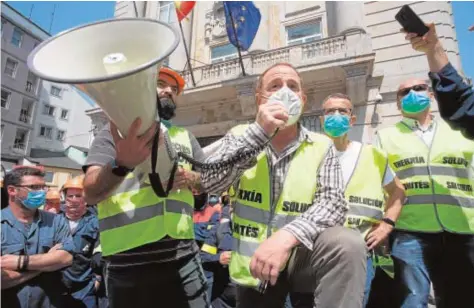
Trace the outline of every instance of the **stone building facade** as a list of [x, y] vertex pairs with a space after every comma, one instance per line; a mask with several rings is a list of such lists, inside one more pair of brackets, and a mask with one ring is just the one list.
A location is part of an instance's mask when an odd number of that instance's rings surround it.
[[[189, 70], [184, 70], [187, 85], [183, 96], [179, 98], [177, 116], [173, 123], [189, 128], [204, 146], [221, 137], [236, 124], [253, 121], [256, 112], [255, 103], [255, 85], [259, 74], [275, 62], [288, 62], [296, 66], [302, 76], [308, 100], [302, 122], [305, 126], [314, 131], [320, 131], [321, 102], [329, 93], [340, 92], [348, 94], [356, 105], [357, 124], [350, 133], [350, 138], [371, 143], [377, 129], [393, 124], [401, 118], [396, 103], [396, 90], [400, 82], [411, 77], [428, 78], [428, 64], [425, 56], [413, 50], [400, 32], [400, 26], [394, 17], [403, 4], [408, 4], [426, 22], [432, 21], [436, 23], [437, 31], [453, 65], [462, 71], [452, 13], [451, 3], [442, 1], [391, 2], [387, 1], [350, 2], [314, 1], [303, 2], [293, 1], [254, 2], [261, 12], [262, 18], [258, 32], [253, 44], [248, 52], [243, 52], [244, 76], [235, 49], [229, 44], [225, 29], [225, 21], [222, 1], [197, 2], [193, 11], [183, 23], [186, 41], [191, 57], [196, 85], [192, 84]], [[115, 14], [117, 18], [143, 16], [168, 22], [177, 27], [173, 1], [147, 2], [133, 2], [117, 1]], [[181, 71], [187, 66], [183, 42], [167, 61], [168, 66]], [[106, 121], [99, 108], [88, 112], [99, 127]]]

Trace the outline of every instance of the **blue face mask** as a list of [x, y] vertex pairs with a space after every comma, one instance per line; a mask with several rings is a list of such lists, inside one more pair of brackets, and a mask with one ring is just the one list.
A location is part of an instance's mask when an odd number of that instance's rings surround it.
[[219, 202], [219, 198], [214, 196], [213, 196], [209, 198], [209, 203], [210, 205], [214, 205], [218, 203]]
[[404, 113], [411, 114], [417, 114], [427, 109], [430, 105], [431, 100], [428, 94], [429, 93], [425, 91], [419, 92], [410, 90], [410, 92], [401, 99], [401, 108]]
[[336, 138], [342, 136], [346, 134], [350, 128], [350, 120], [349, 116], [338, 114], [340, 113], [334, 113], [336, 114], [326, 115], [324, 118], [324, 132], [331, 137]]
[[30, 209], [36, 209], [40, 207], [45, 204], [46, 198], [46, 192], [42, 190], [40, 191], [30, 191], [25, 199], [19, 201], [24, 205], [24, 206]]

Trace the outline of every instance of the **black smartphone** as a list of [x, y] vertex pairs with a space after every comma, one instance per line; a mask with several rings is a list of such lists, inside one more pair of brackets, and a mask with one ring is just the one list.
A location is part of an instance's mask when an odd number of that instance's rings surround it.
[[400, 10], [395, 16], [395, 19], [401, 24], [405, 31], [409, 33], [415, 33], [419, 35], [417, 36], [422, 36], [427, 33], [429, 29], [420, 18], [408, 5], [404, 5]]

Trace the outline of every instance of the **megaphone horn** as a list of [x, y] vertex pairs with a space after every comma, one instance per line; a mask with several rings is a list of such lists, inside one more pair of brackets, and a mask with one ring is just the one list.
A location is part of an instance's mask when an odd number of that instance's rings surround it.
[[92, 98], [101, 107], [104, 112], [117, 126], [122, 135], [126, 135], [133, 121], [139, 116], [143, 122], [138, 133], [143, 134], [153, 123], [157, 117], [156, 94], [157, 73], [164, 59], [170, 55], [176, 48], [179, 42], [178, 32], [168, 24], [152, 19], [123, 18], [105, 20], [84, 25], [62, 32], [40, 44], [30, 54], [27, 61], [29, 69], [40, 78], [57, 83], [72, 84]]

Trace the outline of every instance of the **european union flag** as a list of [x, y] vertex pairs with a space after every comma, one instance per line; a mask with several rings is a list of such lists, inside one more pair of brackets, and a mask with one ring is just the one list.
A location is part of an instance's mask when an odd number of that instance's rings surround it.
[[261, 18], [260, 11], [255, 6], [252, 1], [224, 1], [224, 6], [226, 21], [226, 28], [229, 41], [235, 46], [245, 51], [249, 49], [257, 33]]

